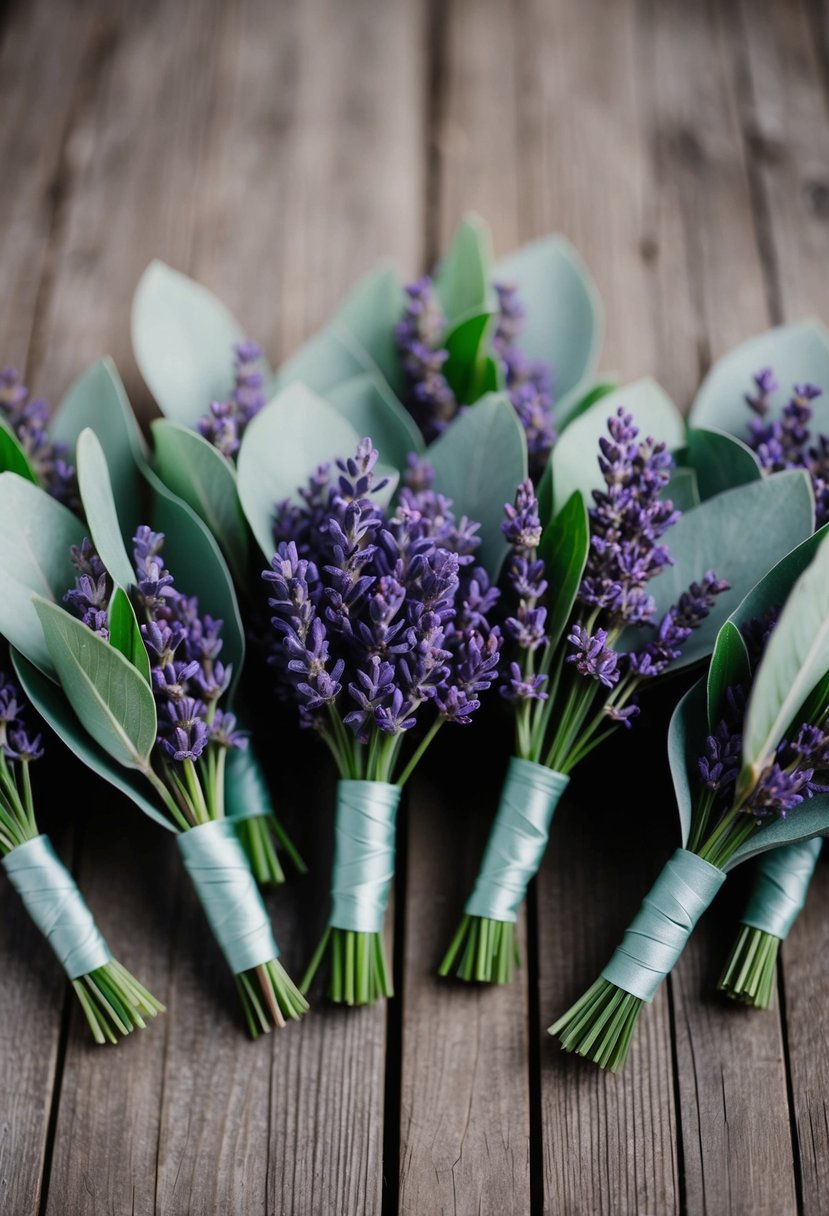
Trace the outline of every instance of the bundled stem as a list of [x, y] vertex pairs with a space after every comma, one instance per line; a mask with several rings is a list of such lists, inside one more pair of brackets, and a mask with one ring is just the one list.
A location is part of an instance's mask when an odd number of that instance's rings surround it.
[[236, 830], [250, 862], [253, 873], [258, 883], [264, 886], [277, 886], [286, 882], [286, 876], [278, 853], [283, 852], [296, 873], [304, 877], [308, 871], [304, 861], [280, 823], [274, 815], [257, 815], [236, 821]]
[[760, 1009], [770, 1009], [773, 1003], [776, 978], [776, 966], [780, 943], [780, 939], [765, 931], [746, 925], [741, 925], [737, 938], [719, 981], [718, 988], [735, 1001]]

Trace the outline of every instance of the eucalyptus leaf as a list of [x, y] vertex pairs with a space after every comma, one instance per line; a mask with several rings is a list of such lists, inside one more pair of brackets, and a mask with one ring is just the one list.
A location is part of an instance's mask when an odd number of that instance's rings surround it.
[[49, 675], [53, 675], [54, 667], [32, 599], [33, 592], [58, 602], [74, 583], [76, 572], [70, 553], [71, 546], [81, 544], [85, 534], [85, 527], [74, 514], [38, 487], [12, 473], [1, 473], [0, 481], [0, 632], [36, 666]]
[[12, 650], [12, 659], [16, 674], [26, 698], [68, 749], [91, 770], [133, 801], [147, 816], [169, 831], [176, 831], [170, 821], [149, 796], [146, 778], [136, 771], [125, 768], [95, 743], [82, 725], [59, 685], [46, 677], [20, 653]]
[[162, 419], [152, 423], [157, 472], [166, 485], [195, 511], [213, 535], [239, 582], [243, 582], [247, 575], [248, 533], [237, 491], [236, 469], [218, 450], [201, 435], [177, 423]]
[[337, 311], [336, 320], [350, 332], [381, 373], [394, 393], [400, 396], [404, 389], [401, 365], [394, 337], [394, 328], [404, 309], [404, 292], [398, 274], [392, 265], [382, 264], [357, 283]]
[[707, 731], [707, 720], [706, 705], [707, 699], [706, 680], [703, 678], [696, 682], [679, 701], [671, 717], [668, 733], [668, 756], [680, 822], [682, 847], [686, 847], [690, 834], [695, 803], [695, 794], [691, 782], [696, 773], [697, 760], [702, 754]]
[[132, 665], [137, 668], [147, 682], [151, 684], [151, 677], [149, 659], [140, 630], [134, 609], [126, 592], [121, 586], [115, 586], [108, 609], [109, 643], [125, 656]]
[[458, 323], [445, 338], [445, 345], [448, 355], [442, 371], [458, 402], [464, 404], [473, 402], [479, 397], [491, 363], [488, 356], [494, 317], [488, 312], [474, 314]]
[[[718, 595], [710, 613], [683, 646], [681, 658], [670, 665], [674, 671], [704, 658], [712, 649], [719, 628], [771, 566], [782, 559], [794, 546], [811, 534], [813, 526], [813, 499], [808, 475], [802, 470], [794, 470], [732, 489], [707, 501], [681, 517], [664, 536], [674, 561], [647, 585], [656, 605], [654, 619], [656, 623], [693, 581], [698, 581], [710, 568], [730, 583], [730, 590]], [[647, 638], [647, 631], [632, 629], [622, 637], [622, 649], [639, 648]]]
[[321, 463], [353, 454], [360, 438], [352, 426], [328, 403], [297, 382], [282, 390], [249, 424], [242, 441], [237, 462], [239, 497], [247, 520], [263, 554], [269, 560], [274, 551], [273, 521], [276, 504], [286, 499], [298, 499], [298, 489]]
[[487, 224], [478, 216], [471, 212], [461, 220], [449, 248], [436, 269], [433, 280], [436, 295], [447, 324], [447, 330], [451, 331], [460, 320], [475, 313], [494, 312], [496, 307], [495, 293], [492, 285], [493, 263], [491, 237]]
[[554, 416], [557, 427], [561, 430], [603, 398], [618, 390], [620, 386], [617, 379], [607, 379], [594, 384], [590, 384], [586, 391], [582, 391], [584, 386], [579, 386], [577, 393], [568, 407], [566, 417], [561, 418], [556, 408]]
[[675, 509], [686, 512], [699, 506], [701, 499], [696, 471], [689, 467], [675, 467], [662, 497], [671, 500]]
[[[514, 283], [526, 312], [525, 326], [516, 343], [530, 359], [543, 361], [551, 367], [556, 405], [556, 425], [561, 432], [577, 410], [596, 366], [602, 339], [603, 311], [598, 290], [575, 248], [562, 236], [553, 235], [528, 243], [497, 263], [492, 276], [495, 283]], [[561, 498], [566, 499], [575, 486]]]
[[420, 431], [410, 414], [404, 409], [383, 380], [373, 373], [350, 379], [325, 393], [325, 398], [350, 425], [360, 438], [370, 436], [383, 462], [399, 469], [405, 469], [407, 456], [412, 452], [422, 453], [424, 445]]
[[91, 428], [97, 436], [105, 455], [119, 519], [126, 537], [131, 537], [141, 522], [141, 469], [145, 467], [148, 459], [146, 446], [120, 377], [111, 359], [107, 357], [93, 364], [72, 386], [58, 408], [50, 425], [50, 436], [74, 455], [79, 437], [86, 428]]
[[751, 679], [751, 670], [748, 651], [739, 628], [729, 619], [724, 623], [717, 636], [712, 654], [707, 677], [707, 717], [709, 729], [712, 734], [723, 717], [727, 704], [727, 690], [739, 684], [747, 690]]
[[456, 516], [464, 515], [480, 523], [481, 544], [475, 558], [487, 571], [492, 579], [496, 578], [509, 548], [501, 532], [504, 504], [514, 502], [517, 487], [527, 477], [527, 458], [526, 437], [509, 398], [502, 394], [488, 394], [454, 422], [427, 450], [426, 457], [434, 468], [436, 490], [452, 499]]
[[741, 630], [748, 622], [761, 619], [771, 609], [780, 610], [785, 602], [795, 582], [813, 559], [824, 538], [829, 537], [829, 523], [808, 536], [776, 563], [768, 571], [747, 594], [730, 615], [729, 620]]
[[730, 871], [738, 865], [774, 848], [797, 843], [818, 836], [829, 836], [829, 794], [819, 794], [795, 808], [785, 819], [778, 818], [752, 835], [734, 854], [725, 866], [726, 871]]
[[549, 587], [547, 627], [550, 651], [554, 651], [567, 625], [581, 581], [588, 555], [590, 542], [588, 518], [584, 502], [579, 492], [574, 492], [560, 512], [543, 531], [538, 553], [545, 563], [545, 577]]
[[245, 332], [223, 303], [205, 287], [156, 259], [147, 267], [138, 284], [132, 306], [132, 343], [138, 367], [164, 415], [191, 427], [208, 411], [212, 401], [228, 399], [234, 384], [234, 346], [246, 338]]
[[274, 380], [274, 390], [278, 392], [298, 382], [316, 393], [325, 394], [343, 382], [376, 371], [373, 362], [343, 324], [331, 323], [301, 346], [297, 352], [280, 366]]
[[696, 474], [701, 497], [707, 499], [725, 490], [760, 479], [763, 474], [758, 459], [746, 444], [723, 431], [691, 427], [687, 436], [687, 462]]
[[777, 746], [790, 726], [796, 712], [829, 670], [829, 538], [824, 536], [812, 561], [794, 584], [767, 645], [755, 675], [747, 707], [743, 736], [743, 756], [744, 772], [740, 787], [749, 788], [773, 755]]
[[620, 408], [631, 414], [641, 440], [649, 437], [665, 442], [669, 450], [684, 444], [685, 426], [681, 415], [667, 394], [651, 379], [642, 379], [606, 395], [567, 427], [554, 446], [552, 453], [552, 482], [554, 509], [558, 512], [575, 490], [580, 491], [586, 502], [592, 502], [592, 490], [605, 487], [599, 465], [599, 440], [608, 436], [607, 422]]
[[813, 401], [813, 431], [829, 434], [829, 333], [817, 319], [808, 320], [773, 328], [742, 343], [717, 361], [704, 379], [692, 406], [690, 421], [693, 427], [715, 427], [744, 439], [748, 437], [750, 420], [755, 416], [746, 403], [745, 395], [754, 389], [754, 375], [763, 369], [771, 368], [780, 387], [771, 397], [770, 418], [779, 417], [795, 383], [812, 383], [823, 389], [823, 396]]
[[141, 674], [123, 655], [85, 625], [50, 600], [35, 595], [34, 603], [60, 685], [81, 723], [100, 747], [122, 765], [144, 772], [149, 768], [149, 758], [157, 737], [157, 721], [153, 693]]
[[18, 439], [11, 430], [4, 422], [0, 421], [0, 472], [12, 472], [36, 485], [40, 484], [39, 479]]
[[110, 476], [104, 452], [95, 433], [87, 428], [79, 437], [77, 445], [77, 468], [80, 493], [88, 528], [96, 550], [111, 577], [116, 584], [127, 590], [135, 584], [135, 572], [124, 543]]

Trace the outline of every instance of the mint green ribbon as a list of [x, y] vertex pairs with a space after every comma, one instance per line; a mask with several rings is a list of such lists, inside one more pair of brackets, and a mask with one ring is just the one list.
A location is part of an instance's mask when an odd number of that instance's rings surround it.
[[651, 1001], [662, 982], [677, 962], [695, 926], [726, 878], [725, 872], [685, 849], [678, 849], [664, 867], [601, 975], [619, 988], [645, 1001]]
[[820, 836], [769, 851], [760, 857], [752, 894], [740, 923], [761, 930], [784, 941], [804, 906], [823, 842]]
[[395, 830], [401, 787], [383, 782], [343, 779], [338, 782], [335, 829], [335, 849], [331, 884], [332, 906], [329, 923], [332, 927], [358, 932], [376, 933], [381, 931], [395, 869]]
[[232, 972], [240, 974], [278, 957], [279, 953], [264, 904], [250, 868], [250, 864], [231, 822], [225, 818], [188, 829], [177, 837], [180, 852], [215, 937]]
[[534, 762], [512, 757], [502, 789], [499, 805], [473, 891], [465, 906], [465, 914], [497, 921], [514, 922], [530, 881], [539, 868], [547, 842], [554, 811], [569, 782], [568, 776]]
[[70, 980], [84, 976], [107, 964], [113, 956], [71, 874], [58, 858], [48, 837], [39, 835], [15, 848], [3, 858], [2, 863], [12, 884], [21, 897], [29, 915], [48, 942]]

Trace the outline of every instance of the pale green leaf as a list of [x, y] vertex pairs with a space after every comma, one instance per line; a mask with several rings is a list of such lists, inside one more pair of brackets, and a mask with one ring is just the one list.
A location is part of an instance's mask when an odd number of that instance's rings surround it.
[[407, 455], [412, 452], [422, 453], [424, 444], [420, 431], [409, 413], [404, 409], [383, 380], [376, 375], [367, 374], [347, 381], [325, 393], [325, 398], [352, 427], [359, 438], [370, 436], [383, 462], [399, 469], [405, 469]]
[[448, 332], [462, 319], [472, 314], [496, 311], [496, 299], [492, 284], [493, 268], [491, 237], [487, 224], [478, 216], [472, 212], [463, 218], [457, 228], [449, 248], [437, 267], [433, 280], [436, 295], [447, 324]]
[[135, 573], [123, 539], [107, 463], [101, 444], [93, 431], [87, 428], [79, 437], [77, 445], [77, 468], [80, 493], [89, 532], [97, 552], [114, 582], [127, 591], [135, 584]]

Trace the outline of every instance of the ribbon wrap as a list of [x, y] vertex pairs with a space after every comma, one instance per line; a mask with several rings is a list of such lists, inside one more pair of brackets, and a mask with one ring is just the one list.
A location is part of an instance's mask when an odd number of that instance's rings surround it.
[[48, 942], [69, 979], [74, 980], [89, 974], [109, 962], [113, 956], [71, 874], [58, 858], [48, 837], [39, 835], [15, 848], [3, 858], [2, 864], [12, 884], [21, 897], [29, 915]]
[[821, 836], [775, 849], [764, 854], [760, 859], [754, 886], [741, 923], [765, 932], [784, 941], [804, 906], [823, 842]]
[[621, 943], [602, 972], [602, 977], [629, 993], [647, 1002], [652, 1000], [660, 985], [677, 962], [695, 926], [726, 878], [725, 872], [685, 849], [678, 849], [664, 867], [626, 932]]
[[381, 931], [395, 868], [395, 839], [396, 817], [401, 794], [400, 786], [381, 782], [342, 779], [338, 782], [335, 831], [335, 849], [331, 884], [332, 908], [329, 923], [332, 927], [358, 932], [376, 933]]
[[278, 957], [279, 951], [274, 939], [269, 918], [242, 846], [230, 820], [220, 819], [187, 830], [177, 837], [180, 852], [215, 937], [232, 972], [239, 974]]
[[547, 842], [554, 811], [569, 782], [569, 777], [534, 762], [512, 757], [509, 764], [493, 826], [473, 891], [465, 906], [465, 914], [497, 921], [514, 922], [530, 881], [538, 870]]

